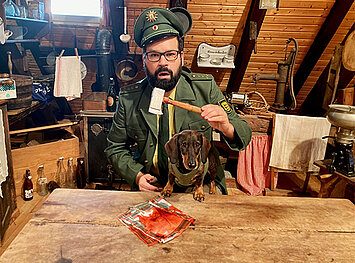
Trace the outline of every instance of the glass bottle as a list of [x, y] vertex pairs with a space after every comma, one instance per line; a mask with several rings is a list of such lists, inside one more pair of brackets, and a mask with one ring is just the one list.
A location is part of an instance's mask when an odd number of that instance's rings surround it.
[[38, 182], [37, 189], [38, 195], [43, 196], [47, 195], [48, 193], [47, 183], [47, 179], [44, 173], [44, 166], [42, 165], [41, 164], [38, 168]]
[[25, 179], [23, 185], [23, 192], [24, 196], [23, 196], [25, 201], [29, 201], [33, 199], [33, 188], [32, 177], [30, 171], [31, 170], [26, 170]]
[[13, 4], [12, 0], [6, 0], [3, 4], [5, 11], [5, 15], [8, 16], [15, 16], [16, 12], [14, 2]]
[[67, 186], [71, 188], [75, 188], [75, 182], [76, 180], [74, 179], [75, 177], [73, 161], [73, 158], [69, 158], [68, 162], [67, 179], [66, 177]]
[[77, 187], [80, 189], [84, 188], [86, 184], [85, 166], [84, 159], [85, 158], [78, 158], [77, 161], [76, 175]]
[[65, 187], [67, 186], [66, 181], [66, 173], [64, 165], [64, 157], [59, 157], [57, 165], [57, 169], [55, 181], [59, 184], [60, 187]]
[[114, 112], [116, 111], [117, 101], [117, 95], [115, 90], [115, 86], [114, 79], [111, 77], [108, 91], [107, 96], [107, 111], [110, 112]]

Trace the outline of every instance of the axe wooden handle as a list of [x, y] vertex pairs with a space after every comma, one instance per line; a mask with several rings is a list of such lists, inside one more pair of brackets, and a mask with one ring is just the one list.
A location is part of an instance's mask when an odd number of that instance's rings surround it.
[[187, 103], [176, 101], [171, 99], [167, 97], [163, 97], [163, 101], [164, 103], [171, 104], [175, 106], [179, 107], [188, 111], [194, 112], [200, 114], [201, 114], [202, 111], [200, 107], [194, 106]]

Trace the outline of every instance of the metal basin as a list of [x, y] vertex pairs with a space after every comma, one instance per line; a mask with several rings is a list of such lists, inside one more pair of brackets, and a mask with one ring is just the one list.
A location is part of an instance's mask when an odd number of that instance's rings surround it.
[[327, 118], [331, 124], [335, 126], [340, 127], [351, 130], [355, 130], [355, 106], [333, 104], [332, 104], [328, 106], [331, 109], [329, 109], [327, 114]]

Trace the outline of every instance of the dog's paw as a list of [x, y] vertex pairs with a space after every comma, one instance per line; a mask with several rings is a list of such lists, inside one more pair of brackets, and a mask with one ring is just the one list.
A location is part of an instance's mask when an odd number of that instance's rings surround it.
[[212, 181], [210, 185], [210, 189], [209, 194], [216, 194], [216, 186], [214, 181]]
[[210, 189], [209, 194], [216, 194], [216, 189]]
[[199, 192], [196, 192], [196, 190], [193, 194], [193, 198], [198, 201], [200, 201], [200, 202], [205, 200], [204, 193], [202, 192], [203, 193]]
[[172, 191], [173, 190], [164, 188], [161, 193], [162, 196], [169, 197], [172, 195]]

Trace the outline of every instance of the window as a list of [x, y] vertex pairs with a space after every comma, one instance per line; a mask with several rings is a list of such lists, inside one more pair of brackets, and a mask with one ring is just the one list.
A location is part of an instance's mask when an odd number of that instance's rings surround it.
[[51, 10], [54, 22], [59, 23], [84, 25], [95, 25], [99, 24], [101, 15], [100, 0], [51, 0]]

